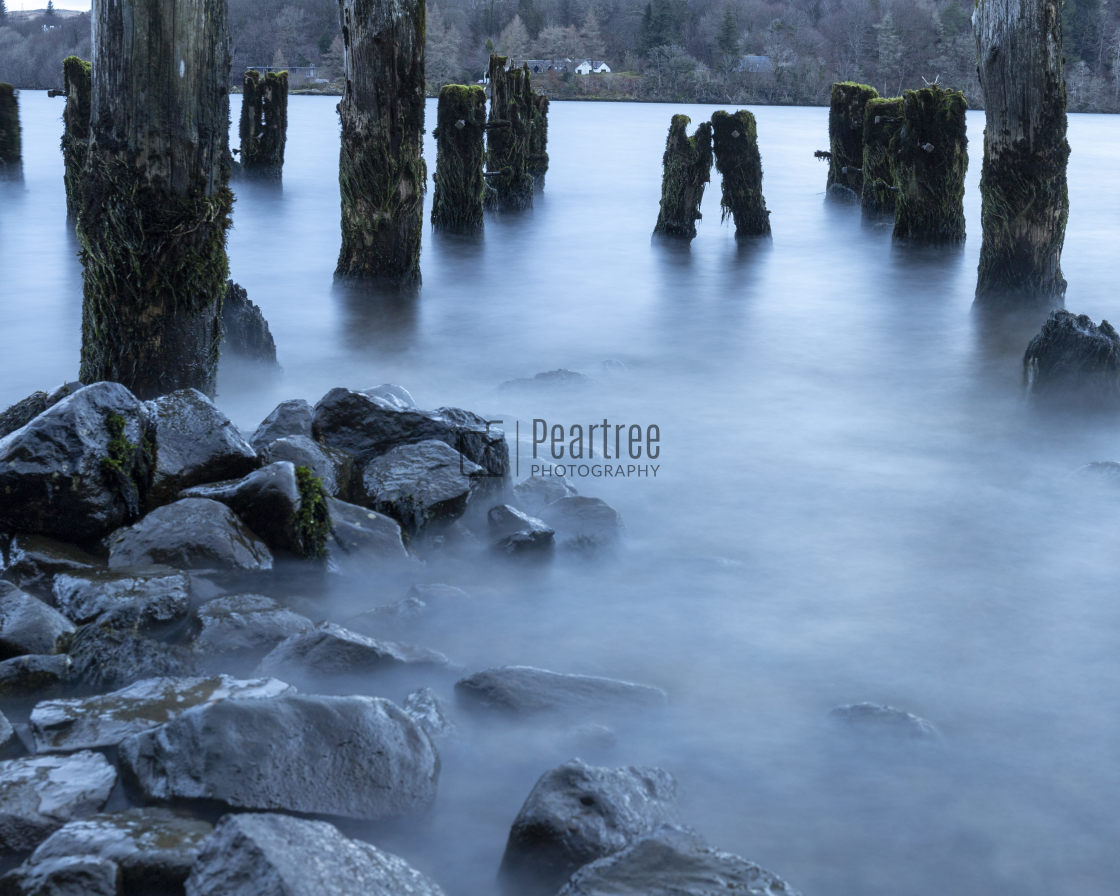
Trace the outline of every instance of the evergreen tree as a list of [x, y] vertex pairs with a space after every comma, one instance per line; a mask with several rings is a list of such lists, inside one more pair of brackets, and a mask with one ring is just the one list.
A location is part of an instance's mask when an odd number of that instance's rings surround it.
[[53, 17], [55, 15], [55, 11], [53, 3], [53, 0], [48, 0], [45, 12], [45, 16], [49, 17]]
[[730, 6], [726, 6], [716, 39], [717, 46], [721, 54], [728, 60], [736, 58], [739, 54], [739, 31], [737, 22]]
[[528, 56], [531, 45], [531, 41], [528, 31], [519, 15], [515, 15], [512, 21], [502, 30], [497, 42], [499, 52], [510, 57], [519, 64]]
[[8, 14], [5, 0], [0, 0], [0, 25], [7, 24]]
[[599, 21], [594, 9], [589, 7], [579, 32], [579, 40], [582, 47], [582, 53], [591, 58], [597, 60], [601, 59], [605, 53], [605, 44], [602, 37]]
[[518, 15], [532, 40], [536, 40], [544, 23], [544, 16], [535, 8], [533, 0], [519, 0], [518, 7]]

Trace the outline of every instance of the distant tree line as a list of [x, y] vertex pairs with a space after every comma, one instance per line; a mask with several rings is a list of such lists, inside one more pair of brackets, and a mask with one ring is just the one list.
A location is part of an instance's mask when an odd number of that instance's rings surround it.
[[[560, 0], [428, 0], [427, 85], [434, 94], [442, 84], [480, 81], [492, 51], [523, 59], [607, 61], [613, 73], [582, 76], [566, 70], [540, 74], [533, 80], [553, 96], [731, 103], [827, 104], [830, 83], [850, 79], [871, 83], [885, 96], [933, 80], [963, 90], [973, 108], [980, 105], [971, 22], [973, 0]], [[234, 81], [248, 65], [316, 66], [320, 78], [341, 77], [342, 49], [335, 0], [230, 0]], [[1120, 4], [1100, 0], [1065, 0], [1062, 11], [1070, 107], [1076, 111], [1120, 111]], [[8, 13], [0, 0], [0, 78], [30, 89], [58, 86], [61, 59], [71, 53], [89, 57], [89, 15], [21, 17]]]

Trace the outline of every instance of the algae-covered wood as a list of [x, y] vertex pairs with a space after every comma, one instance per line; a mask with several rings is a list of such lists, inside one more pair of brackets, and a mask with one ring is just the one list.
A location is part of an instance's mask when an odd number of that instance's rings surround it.
[[663, 158], [662, 194], [658, 218], [654, 231], [654, 235], [682, 238], [690, 240], [696, 236], [695, 222], [702, 217], [700, 210], [705, 185], [709, 182], [712, 162], [712, 126], [710, 122], [701, 123], [692, 137], [687, 136], [687, 128], [691, 120], [687, 115], [679, 114], [672, 117]]
[[733, 114], [720, 110], [712, 115], [712, 130], [715, 165], [721, 176], [722, 199], [721, 204], [723, 218], [733, 217], [738, 238], [771, 234], [769, 216], [762, 190], [762, 166], [758, 145], [756, 120], [749, 110], [739, 110]]
[[434, 133], [437, 145], [437, 158], [431, 223], [436, 229], [452, 232], [471, 232], [482, 228], [485, 188], [483, 167], [486, 114], [486, 97], [482, 86], [446, 85], [441, 89], [438, 100], [437, 127]]

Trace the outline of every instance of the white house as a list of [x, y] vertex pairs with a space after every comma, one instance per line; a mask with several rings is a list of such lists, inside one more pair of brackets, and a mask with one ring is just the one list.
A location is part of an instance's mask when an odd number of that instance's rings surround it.
[[605, 61], [596, 61], [584, 59], [573, 69], [575, 73], [584, 75], [592, 73], [610, 73], [611, 69]]

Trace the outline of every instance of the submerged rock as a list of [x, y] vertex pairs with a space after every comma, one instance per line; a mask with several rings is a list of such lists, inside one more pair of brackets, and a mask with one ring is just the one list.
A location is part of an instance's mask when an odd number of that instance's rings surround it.
[[541, 372], [530, 378], [520, 378], [507, 381], [500, 384], [499, 388], [504, 390], [517, 389], [527, 389], [584, 388], [592, 384], [592, 379], [581, 373], [562, 368], [544, 372]]
[[532, 513], [539, 513], [549, 504], [561, 498], [577, 495], [577, 490], [561, 478], [551, 477], [532, 476], [514, 485], [513, 492], [519, 506], [525, 507]]
[[66, 751], [114, 746], [129, 736], [164, 724], [191, 708], [224, 699], [248, 699], [272, 697], [292, 691], [291, 686], [275, 679], [240, 680], [221, 675], [207, 678], [157, 678], [141, 680], [114, 692], [90, 697], [44, 701], [35, 706], [30, 717], [30, 727], [36, 751]]
[[56, 604], [69, 619], [79, 624], [97, 621], [110, 622], [122, 627], [133, 626], [144, 628], [169, 624], [186, 618], [190, 607], [190, 580], [186, 574], [168, 569], [164, 571], [98, 571], [80, 574], [60, 574], [55, 577], [53, 587]]
[[[382, 698], [287, 695], [265, 699], [220, 701], [191, 709], [161, 727], [126, 738], [119, 747], [120, 760], [146, 800], [216, 800], [234, 808], [289, 811], [374, 820], [410, 815], [426, 809], [434, 802], [440, 762], [428, 735], [398, 707]], [[309, 765], [309, 756], [321, 758]]]
[[52, 654], [64, 649], [75, 629], [69, 619], [45, 603], [6, 582], [0, 581], [0, 660], [28, 654]]
[[213, 655], [265, 653], [290, 636], [313, 629], [314, 624], [310, 619], [281, 606], [270, 598], [254, 593], [221, 597], [207, 602], [198, 610], [199, 632], [192, 644], [196, 652]]
[[70, 681], [72, 670], [71, 658], [65, 654], [49, 655], [34, 654], [16, 657], [0, 662], [0, 697], [40, 697], [51, 693]]
[[590, 766], [577, 759], [544, 773], [536, 783], [512, 825], [500, 871], [506, 891], [527, 896], [531, 894], [554, 895], [574, 871], [591, 861], [620, 851], [675, 816], [676, 783], [663, 769], [634, 767], [610, 768]]
[[68, 755], [27, 757], [0, 762], [0, 855], [30, 850], [69, 820], [98, 812], [105, 804], [117, 780], [116, 772], [106, 759], [98, 753], [85, 751]]
[[539, 713], [591, 713], [604, 710], [624, 711], [662, 707], [667, 703], [667, 694], [658, 688], [616, 679], [562, 673], [526, 666], [505, 666], [479, 672], [458, 681], [455, 686], [456, 695], [468, 705], [520, 715]]
[[99, 691], [119, 689], [142, 679], [165, 677], [193, 677], [197, 672], [196, 660], [189, 650], [150, 639], [130, 628], [118, 628], [104, 623], [92, 623], [79, 628], [73, 637], [68, 656], [73, 663], [72, 678], [87, 688]]
[[547, 505], [541, 512], [543, 520], [554, 529], [562, 544], [577, 547], [602, 548], [611, 546], [620, 538], [622, 530], [622, 520], [617, 511], [601, 499], [574, 495], [560, 498]]
[[444, 896], [441, 889], [401, 859], [366, 843], [347, 839], [332, 824], [283, 815], [250, 813], [224, 816], [204, 845], [186, 883], [186, 896], [362, 896]]
[[935, 725], [927, 720], [906, 711], [889, 706], [867, 702], [837, 706], [830, 711], [829, 716], [833, 721], [843, 724], [854, 732], [879, 737], [900, 737], [910, 739], [941, 740], [941, 734]]
[[312, 434], [312, 422], [313, 412], [311, 404], [302, 398], [283, 401], [266, 416], [250, 439], [252, 446], [260, 450], [270, 443], [282, 438], [293, 436], [310, 438]]
[[1026, 350], [1023, 360], [1023, 377], [1026, 390], [1035, 399], [1055, 404], [1063, 404], [1099, 410], [1113, 410], [1120, 407], [1120, 334], [1104, 319], [1098, 327], [1087, 315], [1075, 315], [1063, 309], [1051, 312], [1040, 333], [1033, 338]]

